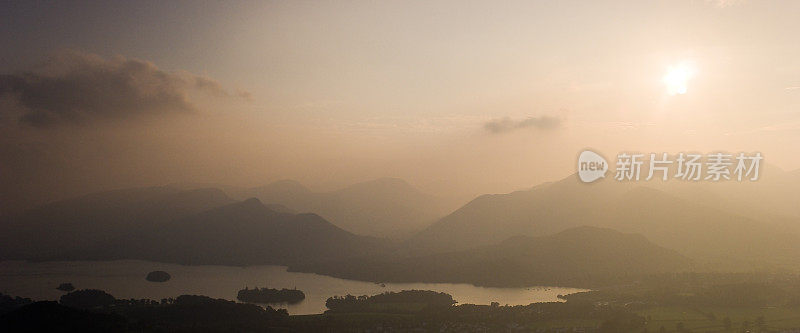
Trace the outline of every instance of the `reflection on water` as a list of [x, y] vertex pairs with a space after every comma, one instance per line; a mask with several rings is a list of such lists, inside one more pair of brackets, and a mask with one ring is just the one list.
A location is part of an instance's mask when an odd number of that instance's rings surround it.
[[[27, 297], [37, 300], [56, 300], [64, 293], [55, 289], [62, 282], [72, 282], [77, 289], [100, 289], [108, 292], [118, 298], [138, 298], [161, 299], [186, 294], [206, 295], [211, 297], [234, 300], [238, 291], [245, 287], [296, 288], [305, 292], [306, 299], [300, 303], [275, 305], [273, 307], [287, 308], [290, 314], [311, 314], [325, 312], [325, 299], [335, 295], [371, 295], [387, 291], [396, 291], [413, 289], [430, 290], [449, 293], [460, 303], [487, 304], [494, 302], [512, 305], [524, 305], [534, 302], [558, 301], [557, 295], [578, 292], [582, 289], [551, 287], [510, 288], [489, 288], [463, 284], [435, 283], [386, 283], [384, 287], [374, 283], [341, 279], [315, 274], [287, 272], [284, 266], [258, 266], [242, 267], [220, 266], [187, 266], [143, 261], [125, 260], [124, 261], [78, 262], [52, 262], [36, 263], [17, 261], [0, 262], [0, 292], [14, 296]], [[144, 280], [148, 272], [160, 269], [171, 274], [172, 280], [162, 283], [155, 283]]]

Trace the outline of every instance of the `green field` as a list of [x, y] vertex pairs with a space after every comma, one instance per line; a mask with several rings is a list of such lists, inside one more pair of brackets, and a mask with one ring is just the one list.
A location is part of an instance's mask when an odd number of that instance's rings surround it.
[[[743, 324], [747, 320], [750, 332], [759, 332], [756, 319], [763, 316], [764, 322], [763, 331], [770, 332], [777, 332], [783, 330], [800, 328], [800, 307], [795, 308], [775, 307], [757, 308], [735, 307], [697, 307], [663, 306], [639, 310], [634, 312], [646, 318], [647, 322], [646, 326], [647, 332], [659, 332], [662, 326], [668, 332], [677, 332], [678, 323], [682, 323], [685, 329], [694, 332], [742, 332]], [[415, 316], [407, 314], [370, 313], [337, 313], [321, 315], [291, 316], [291, 320], [296, 322], [333, 320], [340, 324], [357, 326], [368, 325], [372, 323], [399, 323], [411, 321]], [[553, 328], [596, 327], [600, 326], [600, 321], [575, 319], [576, 320], [558, 320], [535, 322], [524, 326], [531, 328]], [[725, 329], [724, 320], [727, 316], [731, 320], [730, 330]]]
[[800, 308], [787, 308], [769, 307], [765, 308], [717, 307], [654, 307], [635, 312], [647, 318], [647, 329], [651, 332], [658, 332], [662, 326], [668, 331], [675, 331], [678, 323], [683, 323], [685, 328], [696, 332], [726, 332], [723, 323], [724, 317], [730, 317], [732, 331], [740, 332], [745, 321], [749, 322], [750, 331], [757, 331], [756, 324], [757, 318], [763, 317], [766, 324], [765, 328], [769, 330], [777, 330], [795, 328], [800, 328]]

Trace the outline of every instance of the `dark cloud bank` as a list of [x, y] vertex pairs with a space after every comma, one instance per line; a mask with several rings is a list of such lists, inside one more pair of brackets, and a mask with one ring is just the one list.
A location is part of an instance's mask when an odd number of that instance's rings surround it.
[[[35, 205], [69, 196], [106, 189], [165, 181], [165, 173], [184, 174], [192, 164], [182, 161], [193, 158], [208, 162], [197, 157], [197, 151], [183, 155], [183, 149], [196, 147], [195, 136], [208, 138], [209, 129], [195, 121], [168, 121], [168, 115], [199, 114], [200, 101], [221, 101], [232, 98], [249, 98], [242, 92], [230, 92], [213, 79], [181, 71], [166, 71], [149, 62], [118, 56], [108, 58], [78, 51], [60, 51], [31, 69], [0, 73], [0, 134], [0, 203], [0, 217]], [[204, 147], [210, 156], [225, 153]]]
[[532, 128], [542, 130], [549, 130], [557, 128], [561, 126], [562, 122], [560, 118], [548, 116], [542, 116], [538, 117], [532, 117], [522, 120], [513, 120], [509, 118], [495, 119], [485, 123], [483, 128], [490, 133], [496, 134], [504, 133], [519, 129]]
[[19, 106], [13, 110], [3, 110], [4, 114], [13, 113], [22, 124], [43, 128], [66, 122], [85, 122], [97, 119], [115, 119], [165, 113], [194, 112], [196, 108], [189, 99], [190, 92], [199, 91], [215, 96], [229, 96], [216, 80], [183, 72], [173, 73], [162, 70], [149, 62], [121, 57], [104, 58], [93, 54], [71, 51], [64, 51], [50, 58], [38, 69], [8, 74], [0, 74], [0, 98], [10, 98]]

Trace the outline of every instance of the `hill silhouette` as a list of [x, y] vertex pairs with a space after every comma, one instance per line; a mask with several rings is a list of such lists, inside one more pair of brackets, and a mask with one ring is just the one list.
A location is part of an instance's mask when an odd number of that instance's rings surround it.
[[367, 253], [375, 253], [384, 247], [377, 239], [352, 234], [337, 227], [313, 213], [293, 214], [272, 210], [257, 199], [253, 198], [213, 209], [174, 221], [157, 228], [118, 239], [114, 243], [123, 244], [116, 256], [149, 260], [187, 264], [216, 264], [229, 265], [280, 264], [284, 265], [301, 262], [312, 262], [339, 259]]
[[47, 205], [30, 210], [15, 220], [2, 236], [4, 240], [0, 246], [2, 258], [34, 260], [101, 260], [136, 259], [185, 264], [220, 264], [224, 265], [283, 264], [320, 261], [379, 252], [386, 244], [370, 237], [358, 236], [341, 229], [312, 213], [296, 214], [281, 205], [265, 205], [255, 198], [237, 202], [216, 189], [205, 189], [184, 191], [161, 187], [155, 188], [121, 190], [94, 194]]
[[445, 282], [507, 287], [513, 286], [551, 285], [584, 287], [618, 281], [656, 273], [686, 271], [692, 267], [692, 261], [674, 251], [655, 245], [639, 234], [626, 234], [611, 229], [583, 226], [569, 229], [553, 235], [541, 237], [519, 236], [510, 238], [498, 244], [460, 251], [413, 257], [388, 259], [384, 258], [365, 259], [360, 261], [334, 262], [303, 266], [290, 267], [294, 270], [308, 271], [346, 278], [373, 281], [404, 282]]
[[442, 205], [436, 198], [421, 192], [403, 180], [396, 178], [380, 178], [374, 180], [358, 183], [339, 190], [327, 192], [313, 192], [294, 180], [278, 181], [265, 186], [248, 189], [236, 194], [240, 197], [255, 197], [266, 203], [280, 204], [298, 212], [312, 212], [318, 214], [341, 228], [357, 234], [381, 237], [396, 237], [400, 235], [407, 235], [421, 230], [441, 216], [444, 212]]
[[151, 230], [166, 222], [234, 202], [235, 201], [218, 189], [197, 189], [184, 191], [166, 187], [151, 187], [118, 190], [95, 193], [75, 198], [60, 201], [33, 208], [11, 219], [0, 227], [0, 258], [9, 259], [65, 259], [80, 257], [89, 259], [101, 254], [92, 252], [100, 245], [110, 240], [135, 232]]
[[612, 228], [624, 232], [640, 233], [658, 245], [673, 249], [693, 258], [729, 265], [752, 263], [781, 265], [797, 263], [794, 254], [798, 249], [798, 234], [789, 228], [755, 219], [657, 189], [607, 179], [593, 184], [583, 184], [573, 175], [557, 182], [543, 184], [528, 190], [502, 194], [480, 196], [410, 239], [403, 249], [415, 254], [457, 251], [492, 244], [517, 235], [540, 236], [550, 235], [569, 228], [584, 225]]

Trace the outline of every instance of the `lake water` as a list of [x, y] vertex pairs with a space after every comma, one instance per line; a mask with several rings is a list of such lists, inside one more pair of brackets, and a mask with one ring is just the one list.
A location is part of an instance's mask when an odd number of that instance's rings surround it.
[[[221, 266], [188, 266], [142, 261], [126, 260], [118, 261], [40, 262], [8, 261], [0, 262], [0, 292], [13, 296], [27, 297], [36, 300], [56, 300], [64, 293], [55, 289], [60, 283], [70, 282], [78, 289], [101, 289], [118, 298], [146, 298], [158, 300], [185, 294], [193, 294], [235, 300], [237, 292], [245, 287], [298, 288], [306, 294], [306, 300], [296, 304], [277, 304], [272, 306], [278, 308], [286, 308], [290, 314], [315, 314], [324, 312], [326, 298], [336, 295], [372, 295], [388, 291], [397, 291], [414, 289], [446, 292], [461, 304], [489, 304], [493, 302], [512, 305], [525, 305], [535, 302], [546, 302], [559, 301], [557, 295], [584, 291], [580, 289], [553, 287], [507, 288], [495, 288], [479, 287], [468, 284], [430, 283], [386, 283], [384, 288], [374, 283], [341, 279], [316, 274], [287, 272], [285, 266], [257, 266], [243, 267]], [[171, 274], [172, 280], [162, 283], [145, 281], [147, 273], [155, 270], [162, 270]]]

